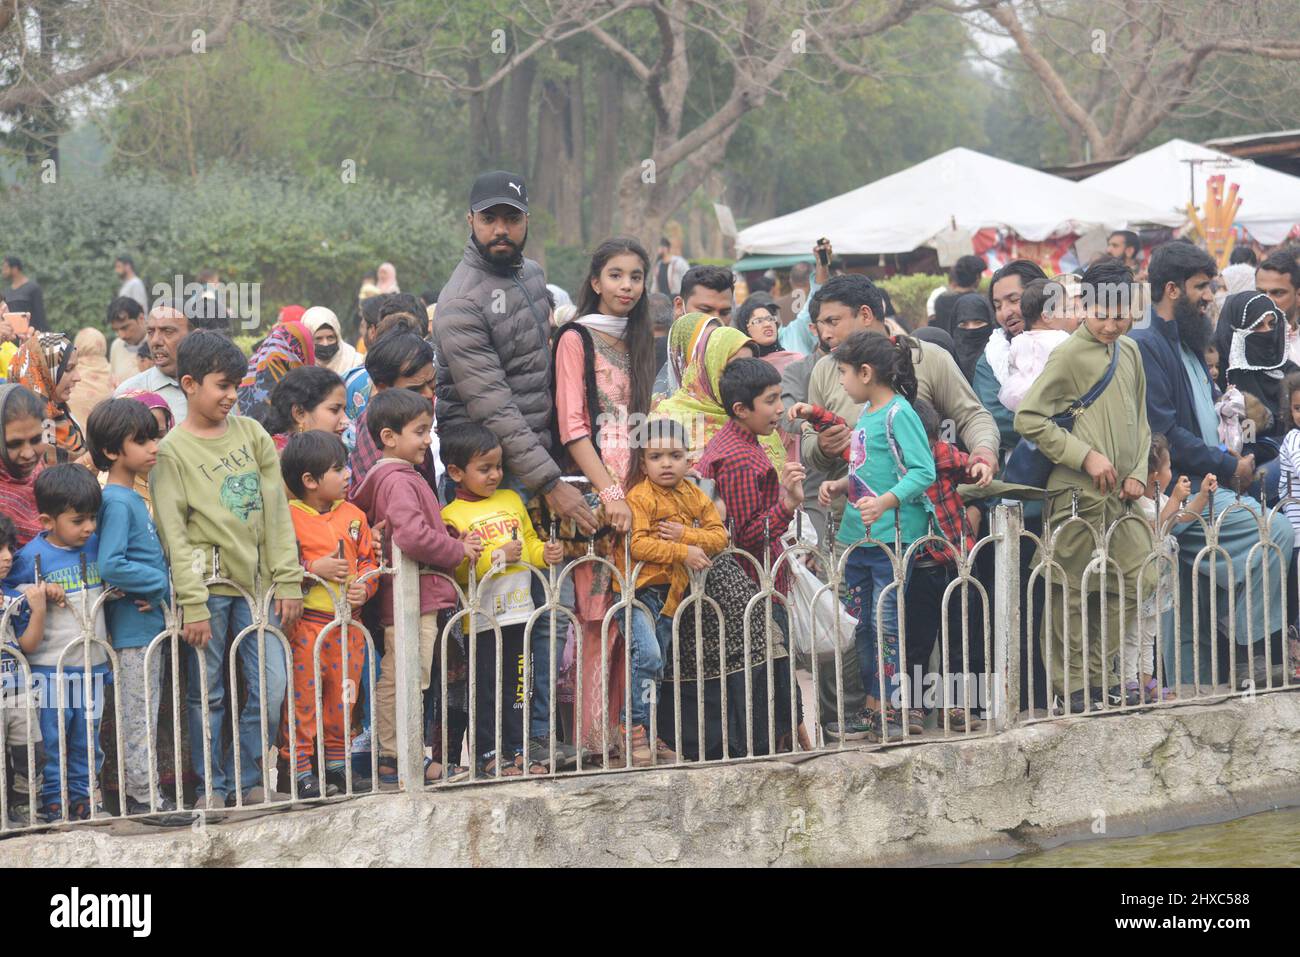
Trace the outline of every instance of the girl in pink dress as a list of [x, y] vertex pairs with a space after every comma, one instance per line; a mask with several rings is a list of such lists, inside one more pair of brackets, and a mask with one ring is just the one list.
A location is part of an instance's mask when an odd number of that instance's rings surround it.
[[[644, 292], [650, 257], [634, 238], [606, 240], [593, 254], [588, 281], [579, 295], [578, 318], [564, 327], [555, 340], [555, 402], [558, 437], [567, 456], [591, 483], [602, 504], [606, 523], [620, 536], [631, 531], [632, 513], [625, 500], [634, 460], [630, 438], [630, 423], [641, 421], [648, 411], [655, 370], [653, 334]], [[600, 754], [605, 742], [618, 751], [617, 720], [624, 697], [625, 647], [616, 622], [611, 624], [605, 658], [607, 696], [602, 698], [602, 621], [611, 604], [611, 573], [605, 566], [588, 563], [574, 569], [577, 617], [581, 622], [581, 698], [575, 704], [579, 725], [578, 748]]]

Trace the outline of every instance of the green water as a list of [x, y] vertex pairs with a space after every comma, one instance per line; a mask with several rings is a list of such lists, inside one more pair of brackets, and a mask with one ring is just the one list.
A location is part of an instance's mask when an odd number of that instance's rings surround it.
[[1005, 861], [989, 862], [981, 866], [1021, 867], [1300, 867], [1300, 807], [1259, 813], [1232, 821], [1131, 838], [1099, 839], [1070, 843], [1042, 852], [1029, 852]]

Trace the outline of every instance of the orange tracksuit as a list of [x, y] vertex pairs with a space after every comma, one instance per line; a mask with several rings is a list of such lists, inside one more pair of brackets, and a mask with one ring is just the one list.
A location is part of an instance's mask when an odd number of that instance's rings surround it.
[[[321, 691], [326, 762], [347, 761], [351, 712], [356, 701], [366, 652], [364, 638], [356, 625], [349, 629], [347, 670], [345, 675], [339, 625], [324, 630], [337, 619], [331, 592], [343, 603], [347, 586], [338, 583], [327, 587], [307, 578], [305, 585], [304, 612], [290, 639], [292, 654], [292, 679], [297, 741], [296, 772], [311, 771], [311, 760], [317, 732], [313, 651], [322, 632], [327, 633], [320, 650]], [[319, 558], [337, 556], [341, 545], [349, 567], [349, 581], [377, 568], [369, 525], [363, 511], [342, 499], [324, 514], [298, 500], [290, 500], [290, 510], [304, 568]], [[288, 761], [287, 721], [283, 722], [281, 753]], [[377, 576], [366, 583], [367, 599], [375, 593], [378, 585]]]

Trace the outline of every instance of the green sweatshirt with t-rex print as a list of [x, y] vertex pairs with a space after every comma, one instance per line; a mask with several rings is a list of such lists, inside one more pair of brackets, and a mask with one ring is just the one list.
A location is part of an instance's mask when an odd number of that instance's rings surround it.
[[235, 595], [238, 589], [220, 583], [209, 587], [203, 583], [211, 573], [213, 545], [220, 549], [220, 575], [251, 591], [256, 580], [264, 591], [273, 581], [276, 598], [300, 599], [303, 574], [274, 442], [259, 423], [243, 416], [229, 415], [225, 435], [203, 439], [178, 426], [163, 439], [150, 478], [151, 497], [159, 533], [169, 557], [177, 601], [186, 624], [208, 619], [208, 594]]

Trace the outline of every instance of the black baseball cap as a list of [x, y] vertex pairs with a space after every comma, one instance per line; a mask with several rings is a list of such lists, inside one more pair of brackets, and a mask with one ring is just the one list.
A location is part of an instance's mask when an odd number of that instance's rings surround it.
[[528, 211], [526, 182], [522, 176], [501, 170], [495, 170], [480, 174], [475, 181], [470, 194], [470, 212], [478, 212], [496, 205], [509, 205], [525, 213]]

